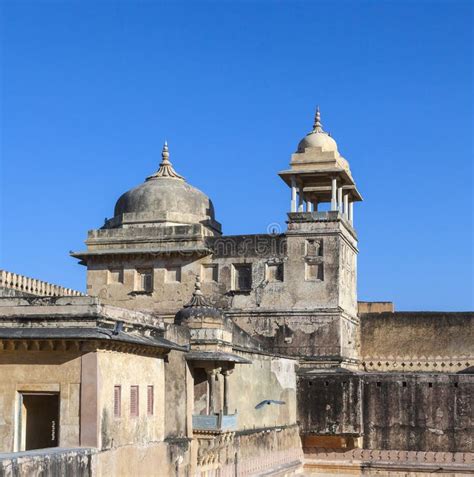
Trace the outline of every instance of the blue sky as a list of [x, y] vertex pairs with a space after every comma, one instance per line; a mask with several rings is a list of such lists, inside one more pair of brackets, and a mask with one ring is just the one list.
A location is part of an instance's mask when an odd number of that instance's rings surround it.
[[337, 141], [342, 154], [348, 159], [365, 202], [356, 206], [355, 217], [360, 243], [359, 270], [359, 300], [393, 300], [399, 310], [473, 310], [473, 18], [471, 1], [378, 1], [286, 2], [274, 1], [180, 2], [96, 1], [12, 2], [1, 3], [1, 232], [0, 267], [78, 289], [85, 290], [85, 269], [68, 256], [69, 250], [83, 249], [87, 230], [101, 226], [120, 194], [139, 183], [158, 167], [163, 140], [168, 139], [172, 161], [178, 171], [212, 198], [226, 234], [266, 232], [269, 223], [284, 223], [291, 193], [276, 174], [288, 165], [290, 155], [311, 127], [316, 103], [321, 107], [323, 123]]

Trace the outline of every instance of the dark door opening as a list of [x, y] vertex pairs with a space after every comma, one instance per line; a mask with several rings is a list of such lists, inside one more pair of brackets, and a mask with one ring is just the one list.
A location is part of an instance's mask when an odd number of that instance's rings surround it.
[[39, 449], [58, 446], [59, 424], [59, 393], [21, 393], [22, 406], [21, 419], [21, 448], [25, 450]]

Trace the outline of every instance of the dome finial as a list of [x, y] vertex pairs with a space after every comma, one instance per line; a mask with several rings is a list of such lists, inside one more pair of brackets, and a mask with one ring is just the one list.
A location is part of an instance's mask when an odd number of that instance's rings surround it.
[[154, 174], [146, 178], [148, 180], [163, 177], [168, 178], [172, 178], [182, 180], [184, 180], [184, 177], [178, 174], [174, 169], [169, 159], [169, 153], [168, 144], [166, 140], [165, 140], [162, 151], [162, 161], [160, 164], [159, 170]]
[[208, 306], [206, 307], [210, 306], [203, 294], [201, 290], [201, 285], [200, 278], [199, 274], [196, 275], [195, 288], [191, 300], [186, 304], [183, 306], [185, 307]]
[[318, 105], [316, 110], [314, 122], [313, 127], [313, 132], [317, 132], [320, 133], [324, 132], [323, 129], [321, 121], [321, 118], [319, 105]]

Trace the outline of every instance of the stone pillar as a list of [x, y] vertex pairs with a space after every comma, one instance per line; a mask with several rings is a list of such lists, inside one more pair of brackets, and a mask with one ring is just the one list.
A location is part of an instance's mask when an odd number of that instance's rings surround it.
[[208, 373], [209, 383], [209, 409], [210, 407], [209, 414], [217, 414], [221, 411], [219, 387], [219, 378], [220, 368], [210, 370]]
[[311, 205], [312, 205], [310, 200], [306, 200], [306, 212], [311, 212]]
[[343, 210], [342, 187], [339, 187], [338, 190], [338, 197], [337, 202], [338, 200], [337, 210], [342, 213]]
[[224, 377], [224, 393], [223, 414], [225, 415], [229, 415], [229, 383], [228, 381], [229, 377], [233, 370], [226, 369], [222, 373]]
[[349, 208], [348, 219], [353, 226], [354, 211], [353, 213], [353, 202], [350, 202], [349, 204]]
[[296, 201], [296, 180], [294, 176], [292, 176], [291, 179], [291, 212], [296, 212], [297, 208]]
[[303, 187], [301, 186], [299, 187], [298, 200], [299, 198], [298, 207], [298, 212], [303, 212], [304, 210], [303, 199], [304, 201]]
[[348, 214], [349, 210], [348, 203], [348, 198], [349, 198], [348, 194], [344, 194], [343, 200], [344, 204], [343, 212], [345, 217], [348, 219]]
[[331, 211], [333, 211], [337, 210], [337, 201], [336, 197], [337, 183], [337, 179], [335, 178], [332, 179], [331, 198]]

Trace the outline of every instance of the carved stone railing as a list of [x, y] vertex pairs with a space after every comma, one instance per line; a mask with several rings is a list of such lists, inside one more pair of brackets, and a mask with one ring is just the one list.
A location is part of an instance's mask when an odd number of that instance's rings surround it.
[[39, 296], [84, 296], [84, 294], [79, 291], [53, 284], [40, 280], [28, 277], [18, 274], [10, 272], [4, 270], [0, 270], [0, 288], [4, 288], [21, 292], [27, 294]]
[[382, 450], [362, 449], [358, 448], [350, 450], [338, 450], [319, 448], [304, 448], [305, 460], [306, 463], [318, 461], [323, 462], [374, 463], [404, 464], [413, 466], [435, 464], [442, 466], [467, 466], [474, 471], [474, 453], [462, 452], [445, 452], [423, 451]]

